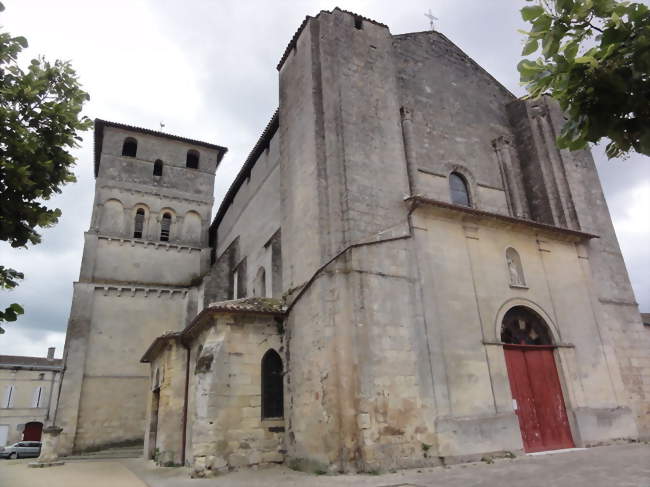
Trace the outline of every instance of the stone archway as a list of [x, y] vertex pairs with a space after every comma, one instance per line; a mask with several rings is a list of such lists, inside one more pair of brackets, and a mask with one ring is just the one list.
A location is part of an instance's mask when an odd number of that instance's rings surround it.
[[504, 352], [513, 401], [513, 406], [518, 417], [525, 452], [534, 452], [574, 447], [554, 355], [554, 347], [551, 331], [540, 315], [531, 309], [523, 306], [514, 306], [503, 316], [501, 331], [501, 340], [504, 344]]

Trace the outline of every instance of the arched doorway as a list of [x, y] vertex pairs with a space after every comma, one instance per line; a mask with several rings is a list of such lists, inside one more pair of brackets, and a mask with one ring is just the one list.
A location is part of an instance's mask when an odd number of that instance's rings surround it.
[[27, 422], [23, 431], [23, 436], [22, 441], [40, 441], [42, 435], [43, 423], [39, 422]]
[[501, 332], [501, 340], [504, 344], [504, 351], [513, 400], [513, 406], [518, 417], [525, 452], [534, 452], [574, 447], [553, 352], [554, 346], [549, 328], [542, 318], [531, 309], [523, 306], [517, 306], [510, 309], [503, 318]]

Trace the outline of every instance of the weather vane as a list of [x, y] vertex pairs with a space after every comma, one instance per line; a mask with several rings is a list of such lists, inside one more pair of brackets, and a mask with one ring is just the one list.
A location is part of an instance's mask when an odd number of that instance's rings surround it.
[[161, 131], [165, 126], [165, 124], [161, 121], [162, 122], [159, 122], [160, 127]]
[[434, 16], [430, 8], [428, 12], [428, 13], [423, 14], [429, 19], [430, 23], [430, 30], [435, 30], [435, 21], [439, 20], [438, 18]]

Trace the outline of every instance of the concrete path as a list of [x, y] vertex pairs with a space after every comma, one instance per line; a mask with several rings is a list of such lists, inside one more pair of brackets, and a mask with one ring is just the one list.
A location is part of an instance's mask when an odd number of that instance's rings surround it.
[[0, 487], [149, 487], [124, 465], [116, 461], [71, 462], [61, 466], [46, 468], [28, 468], [27, 464], [35, 459], [21, 459], [17, 460], [0, 460]]
[[478, 487], [487, 486], [512, 487], [650, 487], [650, 444], [631, 444], [597, 448], [539, 456], [525, 456], [510, 460], [497, 460], [493, 464], [477, 463], [435, 468], [400, 471], [396, 473], [379, 475], [313, 475], [293, 471], [284, 467], [276, 467], [235, 472], [210, 479], [189, 479], [186, 468], [157, 468], [150, 462], [138, 459], [127, 459], [116, 461], [95, 461], [71, 462], [63, 466], [46, 469], [28, 469], [25, 461], [0, 461], [0, 487], [75, 487], [79, 486], [102, 487], [318, 487]]

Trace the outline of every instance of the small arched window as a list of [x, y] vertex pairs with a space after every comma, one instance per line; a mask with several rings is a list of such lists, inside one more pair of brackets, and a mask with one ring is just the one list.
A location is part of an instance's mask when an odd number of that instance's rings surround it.
[[145, 213], [144, 209], [140, 208], [136, 212], [134, 223], [134, 229], [133, 238], [142, 238], [144, 225]]
[[283, 366], [282, 359], [276, 351], [272, 349], [267, 351], [262, 359], [261, 370], [262, 374], [261, 393], [262, 418], [283, 418]]
[[506, 251], [506, 262], [509, 274], [510, 286], [519, 287], [525, 287], [526, 285], [524, 276], [522, 263], [519, 254], [514, 248], [510, 247]]
[[162, 176], [163, 172], [163, 164], [162, 160], [159, 159], [154, 162], [153, 173], [154, 176]]
[[137, 140], [131, 137], [127, 137], [123, 143], [122, 152], [122, 156], [131, 157], [136, 157], [137, 153]]
[[449, 185], [450, 189], [451, 201], [453, 204], [465, 206], [470, 206], [470, 200], [467, 182], [463, 176], [456, 172], [452, 172], [449, 176]]
[[172, 218], [171, 213], [165, 212], [161, 219], [161, 226], [160, 241], [169, 241]]
[[194, 169], [198, 169], [199, 165], [199, 153], [195, 150], [190, 150], [187, 152], [186, 161], [186, 167], [189, 168]]

